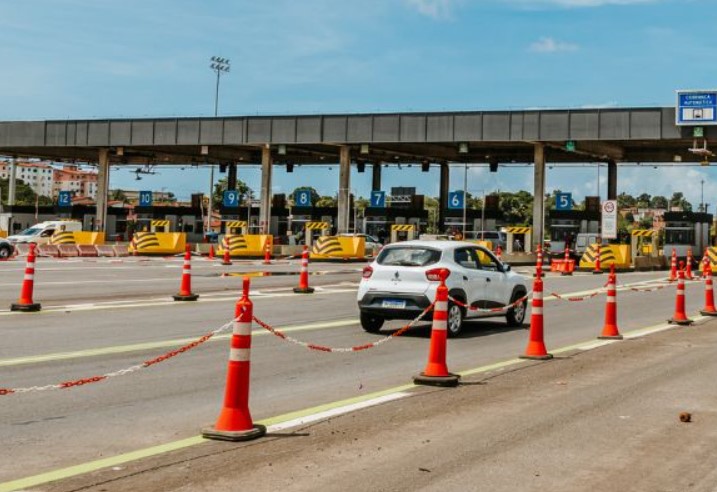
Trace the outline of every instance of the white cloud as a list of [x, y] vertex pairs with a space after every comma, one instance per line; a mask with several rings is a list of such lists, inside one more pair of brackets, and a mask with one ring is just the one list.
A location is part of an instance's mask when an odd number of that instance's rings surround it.
[[405, 0], [407, 5], [417, 10], [422, 15], [436, 19], [441, 19], [450, 18], [453, 9], [456, 3], [456, 0]]
[[529, 47], [529, 51], [539, 53], [573, 52], [579, 50], [579, 45], [572, 43], [558, 41], [551, 37], [542, 37], [537, 41], [533, 42]]
[[507, 0], [511, 3], [519, 4], [536, 7], [543, 6], [555, 6], [571, 8], [597, 7], [613, 5], [617, 6], [638, 4], [656, 3], [661, 0]]

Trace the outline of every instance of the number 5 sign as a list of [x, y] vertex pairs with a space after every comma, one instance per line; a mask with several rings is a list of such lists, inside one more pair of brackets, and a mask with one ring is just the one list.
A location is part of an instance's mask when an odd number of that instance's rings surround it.
[[556, 210], [572, 210], [572, 197], [571, 193], [557, 193], [556, 196]]
[[454, 191], [449, 193], [448, 202], [448, 209], [463, 209], [465, 201], [463, 191]]

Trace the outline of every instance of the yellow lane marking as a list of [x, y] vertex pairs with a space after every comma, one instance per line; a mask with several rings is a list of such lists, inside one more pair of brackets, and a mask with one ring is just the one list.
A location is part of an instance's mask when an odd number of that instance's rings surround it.
[[[69, 478], [96, 471], [105, 468], [143, 459], [194, 446], [206, 441], [200, 436], [194, 436], [189, 438], [122, 454], [116, 456], [56, 470], [0, 484], [0, 492], [10, 492]], [[368, 394], [321, 405], [257, 421], [257, 423], [269, 426], [279, 424], [334, 409], [410, 390], [417, 386], [411, 383]], [[459, 373], [464, 376], [493, 371], [521, 363], [527, 361], [517, 358], [463, 371]], [[583, 343], [557, 349], [551, 352], [555, 353], [561, 353], [586, 347], [593, 346], [595, 341], [591, 340]], [[639, 336], [639, 332], [660, 328], [665, 325], [658, 325], [650, 327], [627, 332], [633, 338]], [[705, 319], [702, 317], [695, 317], [695, 321]]]
[[[192, 342], [199, 337], [170, 340], [106, 347], [69, 352], [65, 352], [0, 360], [0, 367], [13, 366], [60, 360], [74, 359], [121, 353], [144, 351], [155, 349], [181, 346]], [[295, 325], [280, 329], [283, 332], [297, 332], [341, 327], [353, 325], [358, 323], [358, 318], [318, 323]], [[231, 337], [231, 333], [214, 336], [210, 341], [224, 340]], [[269, 335], [268, 330], [252, 330], [252, 336], [260, 336]]]

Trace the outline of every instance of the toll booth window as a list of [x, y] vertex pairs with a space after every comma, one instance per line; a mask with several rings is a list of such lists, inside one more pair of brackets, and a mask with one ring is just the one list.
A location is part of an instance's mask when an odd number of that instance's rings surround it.
[[463, 249], [459, 249], [455, 250], [454, 255], [454, 261], [459, 265], [469, 269], [479, 269], [480, 267], [477, 259], [471, 250], [467, 248]]
[[680, 244], [689, 245], [694, 244], [694, 230], [671, 230], [667, 229], [665, 235], [665, 244]]
[[417, 266], [417, 267], [430, 265], [436, 263], [441, 258], [441, 251], [427, 248], [403, 247], [395, 247], [391, 248], [385, 248], [380, 254], [377, 259], [378, 264], [386, 266]]

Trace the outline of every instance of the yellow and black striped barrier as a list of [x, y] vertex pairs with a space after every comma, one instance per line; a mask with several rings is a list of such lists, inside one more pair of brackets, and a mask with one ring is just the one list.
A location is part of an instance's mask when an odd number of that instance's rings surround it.
[[170, 224], [170, 220], [150, 220], [150, 228], [151, 232], [169, 233]]
[[531, 227], [515, 226], [510, 226], [512, 227], [507, 227], [505, 230], [506, 233], [515, 234], [524, 234], [531, 233], [532, 229]]
[[305, 225], [305, 229], [308, 230], [321, 230], [330, 229], [331, 225], [327, 222], [306, 222]]
[[74, 232], [70, 231], [56, 231], [51, 237], [48, 244], [55, 245], [60, 245], [67, 244], [72, 245], [76, 243], [75, 238]]
[[653, 237], [656, 233], [656, 231], [651, 229], [635, 229], [631, 231], [631, 235], [637, 237]]
[[130, 242], [129, 251], [131, 253], [142, 255], [152, 255], [156, 254], [169, 255], [181, 253], [185, 251], [186, 239], [186, 233], [180, 233], [148, 232], [136, 232]]
[[[717, 271], [717, 247], [707, 247], [707, 258], [709, 259], [711, 270], [712, 268], [713, 274]], [[704, 271], [704, 261], [700, 261], [700, 271]]]
[[220, 238], [217, 254], [222, 255], [227, 248], [231, 257], [263, 257], [267, 245], [273, 244], [273, 235], [253, 235], [231, 234], [227, 234]]
[[[630, 249], [628, 245], [608, 245], [600, 245], [600, 265], [601, 269], [608, 270], [613, 263], [617, 269], [629, 269], [631, 265]], [[597, 257], [598, 246], [596, 242], [589, 245], [580, 260], [579, 267], [582, 270], [594, 270]]]
[[361, 260], [365, 259], [365, 238], [357, 236], [324, 236], [317, 239], [312, 248], [310, 255], [311, 259], [316, 260]]
[[411, 232], [415, 231], [415, 225], [411, 224], [395, 224], [391, 225], [391, 231], [394, 232]]

